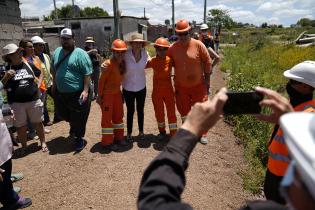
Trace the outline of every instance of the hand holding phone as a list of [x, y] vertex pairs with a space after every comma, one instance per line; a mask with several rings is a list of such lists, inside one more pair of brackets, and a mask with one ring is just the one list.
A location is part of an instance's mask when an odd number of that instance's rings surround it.
[[258, 103], [263, 99], [263, 95], [260, 93], [256, 91], [252, 91], [250, 92], [229, 92], [227, 93], [228, 99], [223, 108], [224, 114], [227, 115], [251, 114], [257, 114], [261, 112], [261, 107]]

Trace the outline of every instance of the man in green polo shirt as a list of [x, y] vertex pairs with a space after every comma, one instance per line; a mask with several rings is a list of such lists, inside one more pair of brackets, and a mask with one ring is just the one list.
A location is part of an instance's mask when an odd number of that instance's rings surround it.
[[83, 138], [85, 134], [87, 120], [90, 111], [91, 99], [90, 84], [92, 71], [92, 64], [88, 55], [84, 50], [75, 47], [74, 40], [74, 36], [70, 28], [66, 28], [61, 31], [60, 39], [62, 47], [57, 48], [54, 53], [52, 59], [53, 86], [52, 90], [54, 93], [57, 112], [59, 116], [70, 124], [70, 136], [74, 138], [76, 143], [75, 147], [76, 151], [81, 151], [85, 145]]

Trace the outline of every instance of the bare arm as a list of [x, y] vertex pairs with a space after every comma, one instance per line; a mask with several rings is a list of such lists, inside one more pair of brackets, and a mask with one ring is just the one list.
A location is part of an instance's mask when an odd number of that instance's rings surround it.
[[213, 67], [219, 63], [220, 61], [220, 56], [210, 47], [209, 46], [208, 51], [209, 53], [211, 58], [213, 59], [212, 66]]

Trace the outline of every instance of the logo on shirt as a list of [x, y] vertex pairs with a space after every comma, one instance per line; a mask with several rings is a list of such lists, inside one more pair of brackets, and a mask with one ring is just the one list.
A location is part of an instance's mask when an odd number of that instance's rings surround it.
[[14, 80], [19, 80], [28, 79], [32, 79], [33, 77], [33, 75], [29, 73], [28, 72], [26, 69], [22, 69], [18, 71], [17, 72], [15, 76], [14, 75]]

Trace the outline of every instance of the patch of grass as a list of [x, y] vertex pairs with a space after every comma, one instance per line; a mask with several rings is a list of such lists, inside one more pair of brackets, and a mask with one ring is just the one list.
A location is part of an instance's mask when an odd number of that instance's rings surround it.
[[[252, 89], [257, 86], [261, 86], [270, 88], [279, 92], [285, 95], [285, 86], [288, 80], [283, 76], [283, 72], [300, 62], [307, 60], [315, 60], [315, 47], [300, 48], [293, 45], [275, 44], [272, 42], [270, 36], [262, 36], [259, 32], [254, 36], [248, 36], [242, 37], [243, 41], [234, 48], [226, 48], [223, 50], [224, 58], [221, 66], [221, 70], [229, 73], [228, 82], [228, 89], [236, 91], [247, 91]], [[244, 155], [250, 166], [248, 171], [241, 172], [244, 182], [244, 188], [254, 193], [258, 193], [263, 183], [267, 160], [267, 145], [274, 125], [258, 121], [253, 117], [246, 114], [241, 116], [231, 116], [227, 118], [234, 126], [235, 135], [241, 139], [245, 149]], [[271, 110], [263, 110], [263, 112], [267, 112]]]

